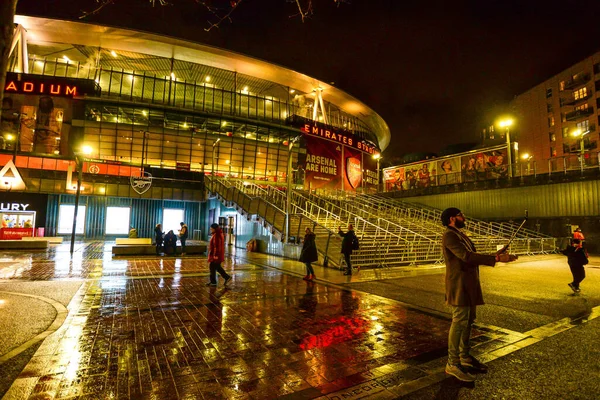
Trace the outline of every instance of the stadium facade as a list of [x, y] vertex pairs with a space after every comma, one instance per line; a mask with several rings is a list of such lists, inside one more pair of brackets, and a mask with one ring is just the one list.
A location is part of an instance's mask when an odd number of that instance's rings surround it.
[[307, 187], [346, 190], [375, 190], [377, 183], [377, 164], [373, 157], [388, 146], [391, 134], [384, 120], [374, 110], [348, 94], [328, 84], [289, 69], [226, 50], [149, 33], [83, 23], [23, 16], [15, 17], [15, 34], [4, 95], [0, 147], [0, 190], [2, 194], [2, 228], [8, 239], [45, 229], [45, 236], [67, 235], [71, 230], [77, 175], [81, 171], [78, 234], [87, 238], [125, 235], [133, 225], [142, 236], [150, 237], [156, 222], [175, 228], [180, 219], [189, 223], [191, 232], [207, 232], [206, 226], [219, 217], [204, 190], [203, 176], [211, 175], [284, 186], [288, 180], [291, 159], [294, 183]]

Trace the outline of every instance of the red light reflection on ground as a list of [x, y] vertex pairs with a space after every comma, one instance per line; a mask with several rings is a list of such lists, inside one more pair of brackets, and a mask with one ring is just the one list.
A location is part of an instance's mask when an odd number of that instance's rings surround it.
[[360, 334], [368, 330], [368, 321], [357, 317], [351, 318], [342, 316], [340, 317], [325, 321], [321, 321], [320, 324], [325, 325], [330, 325], [332, 326], [323, 332], [316, 335], [312, 335], [303, 339], [302, 340], [299, 346], [302, 350], [309, 350], [315, 348], [322, 348], [339, 343], [354, 339]]

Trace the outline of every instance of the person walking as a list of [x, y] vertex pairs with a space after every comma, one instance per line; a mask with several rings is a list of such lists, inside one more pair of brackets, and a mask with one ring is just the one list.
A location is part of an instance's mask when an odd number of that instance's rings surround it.
[[154, 232], [155, 233], [155, 237], [156, 253], [158, 256], [160, 254], [162, 245], [163, 245], [163, 238], [164, 232], [162, 232], [162, 228], [161, 224], [156, 224]]
[[452, 321], [448, 337], [448, 361], [445, 369], [446, 373], [453, 376], [462, 381], [471, 382], [476, 379], [472, 372], [485, 372], [489, 368], [470, 354], [470, 338], [472, 326], [476, 318], [476, 307], [484, 304], [479, 277], [479, 265], [495, 266], [496, 262], [510, 262], [516, 260], [517, 256], [508, 254], [506, 250], [502, 250], [493, 255], [486, 255], [477, 253], [474, 244], [461, 229], [465, 227], [466, 218], [458, 208], [448, 208], [441, 213], [441, 222], [447, 228], [442, 237], [443, 254], [446, 266], [445, 287], [446, 304], [452, 307]]
[[582, 246], [580, 239], [572, 239], [572, 243], [565, 248], [561, 253], [567, 256], [568, 262], [573, 278], [573, 281], [567, 285], [576, 293], [580, 293], [580, 283], [586, 278], [584, 266], [588, 264], [588, 257], [585, 250]]
[[353, 225], [349, 223], [348, 230], [345, 234], [342, 230], [340, 226], [338, 232], [338, 233], [342, 238], [343, 236], [341, 252], [344, 256], [346, 268], [344, 275], [352, 275], [352, 271], [351, 256], [354, 249], [354, 243], [358, 241], [358, 239], [353, 229]]
[[315, 241], [316, 236], [308, 226], [305, 231], [305, 235], [304, 239], [303, 246], [300, 256], [299, 261], [305, 263], [306, 267], [307, 274], [303, 279], [307, 281], [313, 281], [316, 277], [311, 263], [318, 261], [318, 253]]
[[185, 255], [186, 253], [186, 241], [188, 237], [188, 229], [187, 225], [183, 222], [180, 223], [181, 228], [179, 231], [179, 238], [181, 242], [182, 249], [182, 253], [180, 254]]
[[228, 284], [232, 277], [226, 273], [221, 264], [224, 260], [224, 236], [219, 224], [214, 223], [210, 226], [211, 238], [209, 244], [208, 258], [210, 273], [210, 280], [207, 284], [207, 286], [217, 286], [216, 272], [218, 272], [224, 280], [224, 285]]

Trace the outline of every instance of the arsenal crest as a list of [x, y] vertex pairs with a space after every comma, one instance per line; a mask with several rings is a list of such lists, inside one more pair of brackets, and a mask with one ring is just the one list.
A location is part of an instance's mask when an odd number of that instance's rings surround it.
[[149, 172], [144, 172], [144, 175], [139, 177], [131, 176], [130, 181], [132, 187], [134, 191], [141, 195], [148, 191], [150, 189], [152, 182], [152, 176]]
[[362, 178], [361, 162], [358, 158], [352, 157], [346, 158], [346, 173], [347, 179], [351, 186], [355, 189], [361, 184]]

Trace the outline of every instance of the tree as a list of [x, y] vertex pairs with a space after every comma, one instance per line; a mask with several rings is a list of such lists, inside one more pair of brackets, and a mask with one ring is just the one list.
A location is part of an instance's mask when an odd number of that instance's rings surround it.
[[[18, 0], [0, 0], [0, 27], [2, 31], [0, 39], [0, 102], [3, 100], [10, 49], [14, 32], [14, 18], [16, 11]], [[223, 6], [216, 6], [212, 0], [188, 0], [195, 3], [206, 11], [209, 16], [208, 24], [204, 31], [209, 31], [220, 26], [225, 21], [232, 21], [231, 16], [244, 0], [230, 0], [222, 1]], [[313, 14], [313, 0], [284, 0], [290, 3], [294, 3], [299, 12], [290, 17], [295, 17], [299, 16], [303, 22]], [[95, 0], [98, 4], [95, 8], [88, 11], [82, 11], [82, 15], [79, 19], [84, 19], [89, 16], [99, 13], [105, 8], [118, 2], [122, 2], [126, 0]], [[146, 0], [153, 6], [171, 6], [172, 4], [166, 0]], [[332, 0], [338, 5], [349, 2], [351, 0]]]

